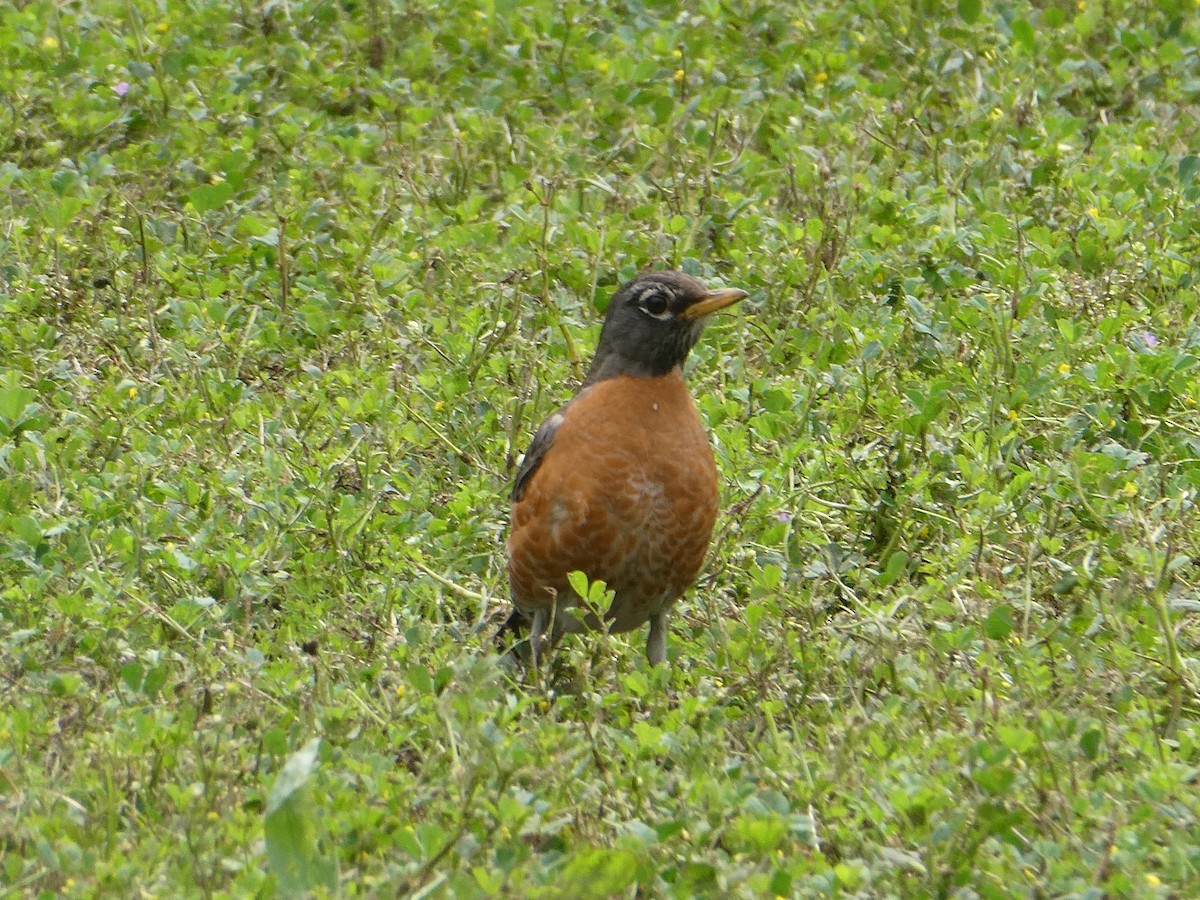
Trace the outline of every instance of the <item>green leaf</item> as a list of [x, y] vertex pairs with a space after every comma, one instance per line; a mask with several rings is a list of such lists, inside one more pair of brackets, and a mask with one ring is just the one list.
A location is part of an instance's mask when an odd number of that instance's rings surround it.
[[637, 872], [637, 857], [632, 851], [620, 849], [587, 848], [576, 853], [563, 869], [558, 881], [559, 895], [582, 898], [606, 898], [626, 892], [635, 883]]
[[863, 880], [863, 873], [860, 866], [847, 862], [843, 862], [835, 865], [834, 872], [838, 885], [848, 890], [854, 891], [860, 886]]
[[30, 424], [41, 410], [41, 406], [36, 401], [37, 393], [19, 384], [20, 373], [12, 372], [3, 380], [8, 383], [0, 387], [0, 429], [6, 434], [16, 434]]
[[197, 212], [202, 213], [217, 209], [223, 205], [232, 197], [234, 188], [229, 182], [223, 181], [218, 183], [200, 185], [189, 192], [188, 197], [189, 202]]
[[997, 734], [1001, 742], [1012, 751], [1020, 755], [1025, 754], [1036, 745], [1036, 737], [1033, 732], [1020, 726], [1000, 725], [997, 729]]
[[277, 223], [264, 217], [247, 214], [240, 217], [236, 227], [238, 233], [253, 237], [262, 237], [271, 231], [277, 229]]
[[293, 799], [295, 795], [305, 787], [315, 769], [320, 742], [320, 738], [313, 738], [288, 759], [271, 789], [266, 810], [268, 817]]
[[994, 796], [1007, 795], [1011, 789], [1017, 775], [1008, 765], [991, 765], [978, 769], [972, 773], [972, 777], [978, 786], [987, 793]]
[[65, 168], [57, 171], [50, 179], [50, 187], [57, 195], [62, 196], [66, 194], [79, 183], [79, 173], [72, 169]]
[[1101, 739], [1101, 732], [1099, 727], [1093, 725], [1084, 731], [1079, 740], [1080, 749], [1089, 760], [1095, 760], [1099, 754]]
[[636, 696], [645, 696], [649, 693], [650, 687], [649, 682], [644, 673], [640, 671], [635, 671], [624, 676], [623, 683], [626, 689]]
[[793, 895], [793, 880], [790, 874], [784, 868], [777, 868], [773, 874], [769, 886], [769, 890], [770, 894], [776, 897], [785, 897]]
[[264, 749], [268, 752], [281, 757], [287, 750], [287, 740], [285, 732], [279, 728], [270, 728], [263, 735], [262, 741]]
[[1014, 39], [1020, 44], [1030, 51], [1035, 51], [1037, 47], [1037, 42], [1034, 30], [1028, 21], [1019, 17], [1012, 22], [1011, 28]]
[[589, 595], [589, 584], [587, 576], [584, 572], [576, 570], [569, 573], [567, 577], [569, 585], [580, 599], [587, 599]]
[[1052, 588], [1053, 593], [1060, 595], [1067, 594], [1077, 586], [1079, 582], [1078, 576], [1073, 573], [1067, 573], [1058, 579]]
[[601, 580], [595, 580], [589, 585], [587, 598], [590, 604], [598, 608], [606, 609], [608, 605], [606, 601], [611, 600], [613, 593], [609, 591], [605, 582]]
[[408, 677], [410, 682], [419, 694], [430, 694], [434, 693], [434, 686], [432, 677], [427, 667], [419, 663], [415, 663], [408, 668]]
[[132, 661], [122, 666], [120, 670], [121, 679], [129, 690], [136, 691], [141, 688], [144, 675], [143, 668], [140, 663], [136, 661]]
[[30, 547], [37, 547], [43, 539], [43, 532], [40, 524], [37, 519], [29, 515], [11, 517], [7, 522], [7, 531]]
[[50, 679], [50, 689], [52, 694], [59, 697], [67, 697], [75, 695], [83, 685], [82, 679], [74, 673], [54, 673]]
[[1178, 168], [1178, 179], [1180, 183], [1186, 186], [1191, 184], [1200, 168], [1200, 156], [1193, 154], [1185, 156], [1180, 160]]
[[50, 228], [60, 231], [67, 231], [72, 226], [83, 207], [81, 198], [70, 196], [63, 198], [56, 203], [51, 203], [44, 207], [42, 211], [43, 219]]
[[644, 721], [633, 724], [632, 732], [640, 749], [648, 751], [648, 755], [653, 755], [664, 749], [664, 733], [662, 729]]
[[775, 592], [783, 582], [783, 568], [774, 563], [769, 563], [760, 569], [752, 573], [756, 585], [766, 592]]
[[776, 388], [769, 388], [762, 395], [762, 403], [765, 410], [770, 413], [780, 413], [791, 408], [792, 396], [789, 392]]
[[689, 862], [682, 865], [679, 869], [679, 884], [691, 889], [696, 893], [703, 891], [710, 891], [716, 888], [718, 872], [716, 868], [709, 863], [697, 862]]
[[147, 672], [145, 678], [142, 688], [143, 693], [148, 697], [153, 697], [158, 694], [166, 680], [167, 672], [165, 666], [159, 665]]
[[296, 896], [306, 893], [315, 887], [323, 887], [331, 891], [337, 886], [336, 867], [332, 859], [325, 856], [318, 845], [316, 820], [310, 802], [308, 784], [315, 767], [321, 739], [315, 737], [287, 760], [270, 793], [265, 813], [264, 830], [269, 868], [285, 894]]
[[688, 823], [684, 820], [675, 819], [662, 822], [654, 826], [656, 832], [660, 840], [665, 840], [675, 836], [686, 829]]
[[985, 802], [979, 806], [977, 813], [979, 821], [988, 835], [1007, 835], [1012, 833], [1013, 828], [1023, 822], [1026, 818], [1021, 812], [1009, 810], [1004, 804], [995, 802]]
[[738, 817], [730, 824], [729, 835], [735, 846], [760, 857], [769, 855], [778, 848], [787, 837], [789, 826], [785, 819], [775, 816], [747, 816]]
[[1013, 611], [1011, 605], [1003, 604], [991, 612], [984, 623], [984, 633], [989, 639], [1001, 641], [1007, 639], [1013, 631], [1014, 627]]
[[960, 16], [967, 24], [972, 25], [978, 21], [981, 13], [981, 0], [959, 0], [958, 5], [958, 12]]
[[908, 554], [903, 551], [895, 551], [889, 557], [885, 569], [876, 578], [876, 582], [881, 586], [886, 586], [895, 582], [905, 570], [908, 562]]

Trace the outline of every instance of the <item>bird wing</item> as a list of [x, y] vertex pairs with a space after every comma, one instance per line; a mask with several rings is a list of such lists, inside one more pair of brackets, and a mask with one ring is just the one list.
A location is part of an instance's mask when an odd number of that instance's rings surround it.
[[568, 407], [564, 407], [547, 419], [538, 429], [517, 471], [510, 498], [514, 503], [521, 501], [531, 478], [542, 462], [553, 443], [555, 435], [564, 420], [564, 413]]

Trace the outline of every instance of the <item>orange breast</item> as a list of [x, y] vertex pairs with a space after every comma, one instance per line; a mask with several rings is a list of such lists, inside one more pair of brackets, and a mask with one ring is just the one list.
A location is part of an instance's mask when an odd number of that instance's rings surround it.
[[707, 436], [679, 370], [661, 378], [616, 377], [587, 388], [569, 407], [541, 466], [535, 471], [521, 500], [513, 504], [511, 531], [508, 540], [509, 573], [514, 601], [526, 610], [549, 609], [556, 600], [560, 608], [576, 601], [565, 577], [570, 571], [583, 570], [592, 580], [604, 580], [616, 594], [610, 611], [612, 631], [630, 630], [675, 601], [694, 580], [704, 560], [718, 508], [717, 475]]

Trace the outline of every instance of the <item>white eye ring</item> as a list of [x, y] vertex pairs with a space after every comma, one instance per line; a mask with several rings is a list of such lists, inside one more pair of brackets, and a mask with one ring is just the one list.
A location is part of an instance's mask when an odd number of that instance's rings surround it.
[[670, 301], [673, 296], [666, 288], [656, 286], [645, 289], [638, 299], [638, 308], [647, 315], [658, 320], [665, 320], [673, 317], [670, 307]]

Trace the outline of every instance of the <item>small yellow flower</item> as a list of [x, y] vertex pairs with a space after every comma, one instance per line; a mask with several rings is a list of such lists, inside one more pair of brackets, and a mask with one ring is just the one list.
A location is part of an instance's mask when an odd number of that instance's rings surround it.
[[1086, 6], [1085, 0], [1078, 0], [1077, 4], [1077, 10], [1082, 13], [1085, 10]]
[[1098, 217], [1099, 211], [1097, 207], [1093, 206], [1088, 208], [1088, 214], [1094, 218]]
[[674, 73], [674, 80], [677, 82], [681, 82], [685, 77], [686, 72], [682, 69], [677, 69]]
[[1121, 492], [1127, 497], [1131, 498], [1137, 495], [1138, 491], [1138, 487], [1136, 483], [1132, 481], [1129, 481], [1122, 487]]
[[1003, 110], [999, 107], [995, 107], [988, 114], [990, 120], [994, 122], [1000, 120], [1003, 116]]
[[602, 73], [607, 73], [610, 69], [610, 63], [606, 60], [600, 60], [597, 65], [597, 69]]
[[828, 76], [826, 72], [822, 71], [816, 73], [815, 77], [815, 81], [819, 84], [823, 84], [828, 80]]
[[1011, 409], [1007, 413], [1007, 417], [1010, 422], [1016, 422], [1018, 419], [1018, 414], [1015, 410]]
[[405, 696], [406, 692], [406, 686], [402, 683], [396, 685], [394, 692], [397, 699], [401, 699]]
[[42, 40], [41, 45], [44, 49], [52, 51], [58, 49], [60, 45], [56, 37], [47, 34]]
[[419, 253], [414, 250], [408, 253], [408, 257], [413, 260], [419, 259]]
[[673, 57], [677, 59], [681, 59], [683, 54], [681, 49], [677, 48], [672, 51]]
[[165, 34], [169, 29], [168, 23], [164, 22], [158, 22], [155, 27], [155, 31], [160, 34]]
[[128, 398], [132, 400], [137, 397], [137, 391], [136, 387], [131, 386], [128, 390]]
[[1144, 878], [1148, 884], [1153, 887], [1159, 887], [1162, 883], [1159, 877], [1152, 873], [1147, 873]]
[[1067, 363], [1064, 362], [1058, 366], [1058, 372], [1061, 374], [1066, 375], [1070, 374], [1071, 370], [1071, 366]]

